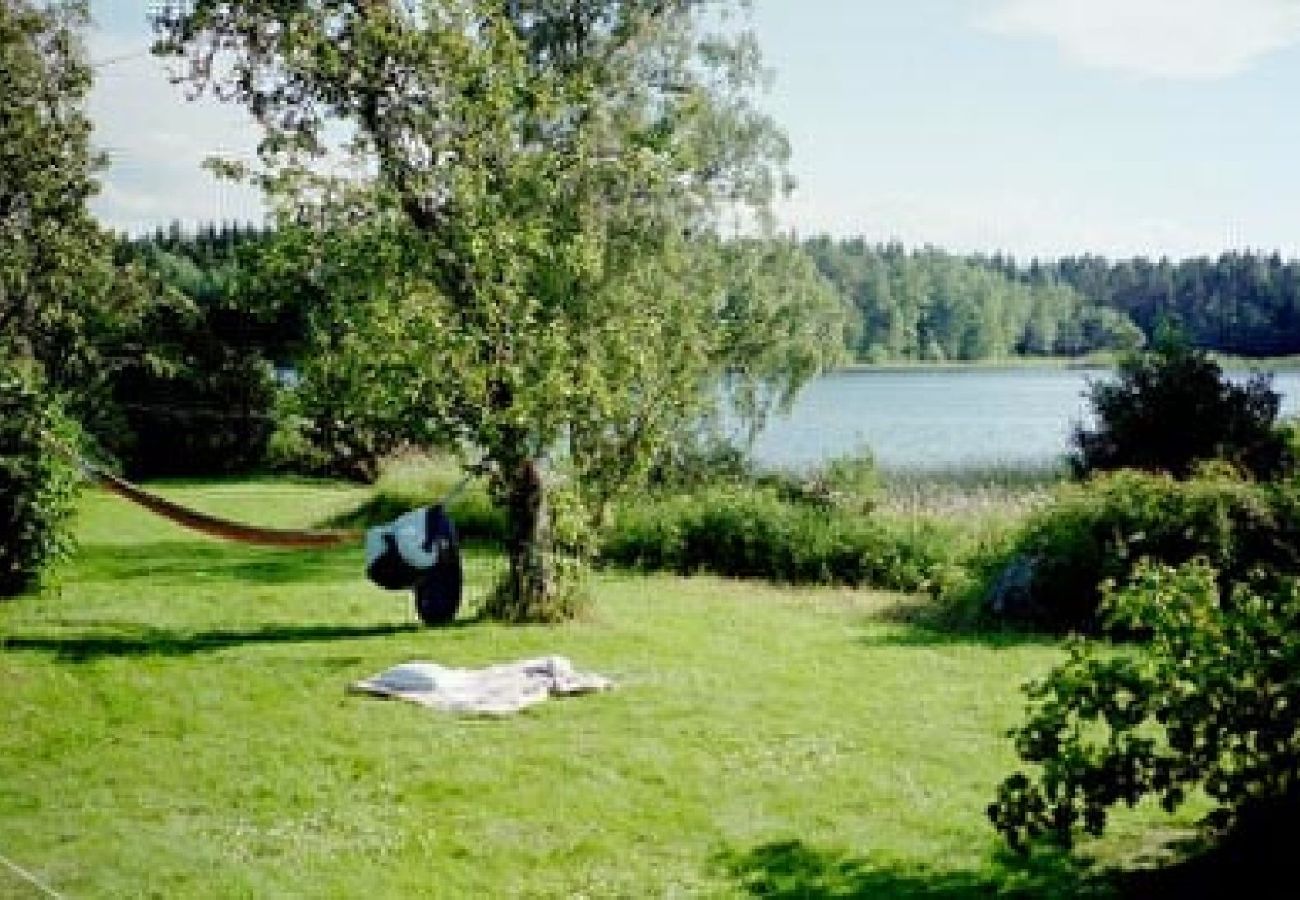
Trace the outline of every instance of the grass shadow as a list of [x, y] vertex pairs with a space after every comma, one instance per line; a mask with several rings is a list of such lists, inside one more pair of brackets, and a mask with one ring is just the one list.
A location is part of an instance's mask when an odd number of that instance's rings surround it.
[[1124, 869], [1099, 867], [1093, 859], [1043, 845], [1024, 855], [1001, 849], [983, 871], [943, 871], [854, 855], [843, 850], [811, 847], [799, 839], [768, 843], [743, 851], [725, 851], [712, 861], [746, 895], [780, 900], [828, 898], [892, 898], [1059, 897], [1178, 898], [1182, 900], [1210, 900], [1243, 894], [1269, 900], [1295, 897], [1300, 860], [1293, 851], [1295, 800], [1283, 800], [1215, 843], [1185, 832], [1170, 840], [1162, 840], [1151, 853], [1131, 858]]
[[1062, 636], [1005, 622], [972, 620], [958, 617], [935, 601], [925, 599], [905, 598], [871, 614], [869, 620], [873, 623], [883, 622], [907, 627], [881, 634], [877, 633], [862, 637], [862, 642], [869, 646], [897, 646], [904, 647], [973, 644], [995, 649], [1026, 646], [1054, 646], [1060, 644]]
[[1053, 647], [1062, 645], [1062, 638], [1058, 636], [1019, 629], [1003, 628], [975, 628], [956, 630], [916, 625], [908, 628], [881, 634], [875, 633], [861, 637], [861, 643], [867, 646], [916, 647], [963, 645], [977, 645], [993, 649], [1033, 646]]
[[81, 547], [73, 580], [81, 582], [122, 582], [146, 578], [153, 584], [195, 584], [197, 579], [210, 584], [214, 579], [247, 584], [271, 585], [337, 582], [362, 575], [357, 554], [348, 549], [317, 550], [313, 549], [281, 550], [191, 541], [160, 541], [120, 547], [95, 545]]
[[1300, 859], [1294, 851], [1295, 822], [1300, 811], [1300, 787], [1279, 798], [1256, 801], [1240, 812], [1235, 826], [1215, 839], [1204, 834], [1183, 838], [1163, 848], [1154, 865], [1123, 874], [1118, 881], [1126, 897], [1172, 897], [1207, 900], [1244, 894], [1266, 900], [1296, 897], [1300, 874]]
[[1061, 853], [1040, 853], [1024, 859], [1000, 856], [988, 872], [939, 871], [857, 856], [841, 850], [816, 848], [797, 839], [763, 844], [744, 851], [727, 851], [715, 857], [714, 864], [750, 896], [786, 900], [815, 900], [819, 898], [909, 898], [1042, 897], [1080, 897], [1113, 895], [1114, 887], [1110, 880], [1088, 874], [1078, 863]]
[[[142, 625], [121, 625], [112, 633], [93, 633], [23, 635], [0, 635], [0, 651], [49, 653], [61, 662], [82, 663], [104, 658], [161, 656], [166, 657], [183, 656], [216, 651], [231, 647], [264, 644], [285, 644], [362, 639], [414, 633], [422, 627], [413, 623], [363, 625], [266, 625], [256, 628], [189, 632]], [[472, 624], [458, 621], [447, 627]]]

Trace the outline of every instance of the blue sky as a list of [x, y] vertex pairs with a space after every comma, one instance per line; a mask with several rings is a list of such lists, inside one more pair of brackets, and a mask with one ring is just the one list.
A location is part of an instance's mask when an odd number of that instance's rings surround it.
[[[802, 234], [824, 232], [968, 250], [1007, 250], [1021, 257], [1086, 252], [1183, 256], [1235, 248], [1267, 248], [1300, 257], [1300, 0], [754, 0], [754, 25], [776, 79], [764, 102], [791, 137], [798, 190], [780, 209], [782, 223]], [[218, 185], [196, 167], [212, 151], [249, 154], [256, 137], [239, 111], [185, 103], [142, 50], [148, 41], [139, 0], [91, 0], [99, 26], [92, 40], [92, 56], [105, 64], [91, 106], [100, 139], [115, 160], [95, 209], [112, 226], [137, 229], [158, 221], [257, 217], [257, 197], [234, 187]]]

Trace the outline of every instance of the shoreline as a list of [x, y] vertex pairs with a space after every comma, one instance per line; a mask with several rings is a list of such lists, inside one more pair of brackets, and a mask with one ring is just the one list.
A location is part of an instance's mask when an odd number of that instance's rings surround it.
[[[895, 360], [880, 363], [854, 362], [828, 370], [824, 374], [872, 372], [922, 372], [927, 371], [950, 372], [1004, 370], [1039, 370], [1088, 371], [1114, 369], [1119, 357], [1109, 354], [1098, 354], [1081, 357], [1015, 357], [994, 359], [945, 361]], [[1244, 357], [1210, 353], [1211, 357], [1226, 371], [1261, 372], [1300, 371], [1300, 355], [1276, 357]]]
[[[1088, 370], [1113, 368], [1114, 358], [1090, 357], [1034, 357], [947, 361], [895, 360], [880, 363], [854, 362], [832, 369], [826, 370], [826, 374], [865, 372], [917, 371], [940, 371], [944, 372], [1006, 370]], [[1300, 369], [1300, 357], [1295, 364]]]

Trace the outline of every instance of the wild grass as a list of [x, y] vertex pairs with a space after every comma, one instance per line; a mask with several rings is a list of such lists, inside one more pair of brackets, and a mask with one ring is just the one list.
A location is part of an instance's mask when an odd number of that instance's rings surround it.
[[623, 505], [602, 541], [601, 560], [651, 571], [664, 570], [685, 574], [699, 572], [768, 579], [784, 583], [868, 586], [911, 591], [931, 588], [950, 559], [939, 532], [923, 527], [892, 527], [861, 513], [804, 501], [790, 501], [772, 490], [745, 486], [707, 488], [698, 492]]
[[[417, 628], [407, 596], [382, 592], [363, 580], [359, 548], [304, 554], [212, 543], [99, 494], [88, 496], [79, 525], [82, 549], [57, 591], [0, 605], [0, 852], [68, 897], [555, 897], [1072, 896], [1113, 891], [1114, 879], [1051, 854], [1020, 860], [1004, 855], [982, 811], [1014, 760], [1005, 732], [1021, 718], [1020, 684], [1063, 658], [1061, 644], [1038, 636], [938, 632], [897, 613], [921, 600], [869, 591], [779, 588], [754, 582], [605, 573], [596, 577], [594, 614], [567, 625], [521, 628], [463, 620], [439, 631]], [[349, 682], [412, 658], [475, 665], [555, 652], [619, 681], [613, 693], [549, 704], [501, 721], [466, 720], [344, 693]], [[179, 501], [252, 521], [291, 526], [320, 521], [366, 499], [356, 488], [229, 483], [163, 488]], [[1166, 829], [1188, 824], [1144, 807], [1122, 817], [1113, 836], [1083, 848], [1100, 866], [1132, 868], [1165, 846]], [[468, 550], [470, 590], [485, 586], [497, 557]], [[0, 870], [0, 895], [22, 895], [26, 885]]]
[[1033, 512], [1049, 502], [1055, 488], [1068, 478], [1068, 467], [1062, 461], [1037, 464], [1015, 463], [937, 468], [884, 469], [875, 511], [887, 521], [907, 525], [927, 524], [944, 529], [966, 551], [1004, 539]]

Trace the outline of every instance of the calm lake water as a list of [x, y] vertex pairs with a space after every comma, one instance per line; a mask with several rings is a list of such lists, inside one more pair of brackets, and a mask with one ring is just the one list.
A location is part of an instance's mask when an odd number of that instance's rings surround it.
[[[1015, 369], [893, 370], [849, 370], [825, 375], [804, 389], [789, 416], [774, 418], [755, 446], [756, 456], [764, 464], [786, 467], [805, 467], [867, 447], [882, 465], [893, 467], [937, 467], [992, 464], [1046, 464], [1067, 454], [1072, 426], [1088, 416], [1084, 395], [1088, 380], [1109, 376], [1108, 369]], [[1284, 415], [1300, 413], [1300, 371], [1277, 373], [1273, 387], [1282, 394]]]

